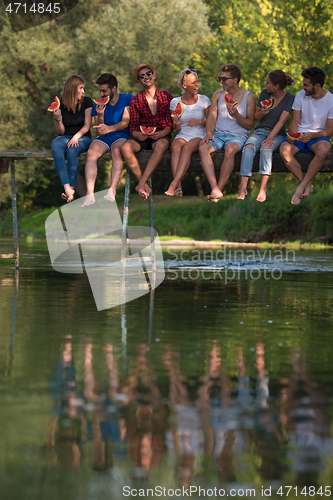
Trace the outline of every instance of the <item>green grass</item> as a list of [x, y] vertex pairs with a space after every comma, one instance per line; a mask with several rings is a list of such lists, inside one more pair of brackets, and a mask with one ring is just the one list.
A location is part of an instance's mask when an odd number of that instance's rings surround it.
[[[154, 225], [161, 239], [166, 240], [176, 238], [212, 241], [218, 241], [284, 243], [291, 242], [295, 245], [303, 243], [331, 243], [333, 239], [333, 186], [326, 187], [317, 186], [313, 194], [296, 206], [289, 204], [295, 187], [286, 183], [280, 185], [269, 191], [266, 202], [260, 203], [256, 201], [257, 190], [253, 190], [243, 201], [236, 200], [236, 195], [227, 195], [216, 204], [208, 203], [205, 197], [184, 196], [183, 198], [172, 198], [161, 195], [155, 195], [153, 200], [154, 208]], [[30, 239], [45, 239], [45, 219], [57, 208], [49, 208], [28, 213], [19, 209], [18, 218], [19, 234]], [[149, 226], [148, 202], [135, 194], [131, 194], [130, 203], [129, 224], [135, 226]], [[12, 216], [8, 212], [0, 221], [0, 236], [10, 236], [12, 232]], [[118, 206], [122, 207], [123, 193], [117, 198]]]

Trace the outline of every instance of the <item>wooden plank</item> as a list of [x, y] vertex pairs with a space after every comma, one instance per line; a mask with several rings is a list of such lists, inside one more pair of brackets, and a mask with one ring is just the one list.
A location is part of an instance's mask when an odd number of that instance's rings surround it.
[[[280, 152], [273, 152], [273, 172], [289, 172], [284, 163], [279, 153]], [[171, 171], [171, 152], [167, 151], [162, 160], [157, 167], [155, 171]], [[193, 153], [191, 160], [191, 164], [188, 171], [201, 172], [202, 168], [199, 153]], [[302, 170], [306, 171], [309, 164], [313, 157], [313, 154], [299, 153], [296, 157], [302, 166]], [[219, 171], [224, 157], [224, 151], [218, 151], [212, 155], [215, 171]], [[136, 154], [141, 168], [143, 170], [151, 154], [151, 151], [142, 151]], [[323, 172], [333, 172], [333, 152], [331, 152], [326, 159], [324, 165], [321, 170]], [[235, 155], [235, 163], [234, 172], [240, 172], [241, 155], [241, 151]], [[257, 172], [259, 167], [259, 152], [254, 159], [253, 172]]]
[[[0, 150], [0, 159], [25, 160], [53, 160], [52, 151], [4, 150]], [[167, 151], [164, 155], [159, 165], [157, 166], [156, 171], [171, 171], [171, 152]], [[273, 172], [288, 172], [279, 153], [275, 152], [273, 155]], [[193, 153], [189, 171], [198, 172], [202, 171], [201, 163], [199, 153]], [[309, 163], [313, 157], [313, 154], [299, 153], [296, 157], [302, 166], [302, 170], [306, 171]], [[151, 151], [142, 151], [136, 154], [141, 168], [143, 170], [152, 153]], [[212, 155], [215, 170], [219, 172], [224, 156], [224, 151], [218, 151]], [[330, 152], [320, 172], [333, 172], [333, 152]], [[239, 173], [241, 157], [241, 153], [237, 153], [235, 159], [235, 166], [234, 171]], [[259, 154], [257, 154], [254, 161], [253, 171], [257, 173], [259, 162]], [[108, 152], [102, 158], [107, 160], [111, 159]], [[80, 158], [86, 158], [86, 153], [81, 153]]]

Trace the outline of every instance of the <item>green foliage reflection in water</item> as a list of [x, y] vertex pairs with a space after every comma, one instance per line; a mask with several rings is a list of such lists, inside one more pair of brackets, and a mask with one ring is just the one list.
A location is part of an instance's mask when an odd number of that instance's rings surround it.
[[[4, 498], [13, 499], [27, 495], [36, 497], [47, 490], [50, 500], [89, 499], [92, 491], [98, 500], [112, 488], [113, 498], [121, 498], [121, 485], [131, 483], [130, 475], [137, 463], [136, 445], [143, 430], [131, 428], [144, 398], [151, 391], [141, 389], [149, 387], [155, 395], [152, 406], [153, 419], [157, 417], [162, 433], [171, 429], [177, 434], [177, 402], [173, 384], [182, 389], [180, 405], [187, 405], [197, 416], [195, 431], [204, 428], [205, 452], [195, 451], [196, 461], [190, 478], [191, 484], [211, 485], [252, 484], [259, 488], [266, 480], [277, 480], [282, 484], [302, 484], [291, 455], [295, 412], [305, 408], [301, 395], [308, 394], [307, 409], [321, 418], [317, 431], [331, 435], [332, 415], [330, 401], [333, 378], [330, 341], [333, 319], [331, 310], [332, 290], [328, 273], [289, 273], [275, 281], [236, 279], [226, 285], [218, 279], [165, 281], [155, 292], [152, 330], [149, 338], [149, 317], [150, 299], [148, 295], [121, 308], [100, 312], [96, 311], [87, 280], [77, 276], [73, 279], [51, 272], [25, 270], [20, 276], [19, 297], [16, 320], [13, 369], [8, 377], [8, 356], [0, 356], [0, 371], [2, 375], [0, 468]], [[125, 420], [128, 437], [121, 452], [115, 443], [112, 453], [113, 463], [108, 465], [103, 454], [104, 468], [96, 469], [97, 450], [106, 450], [106, 444], [95, 435], [95, 441], [84, 438], [78, 443], [80, 462], [78, 467], [71, 467], [60, 452], [61, 443], [52, 443], [49, 432], [58, 415], [57, 399], [64, 389], [54, 383], [64, 347], [70, 343], [75, 369], [76, 393], [81, 398], [85, 387], [85, 403], [90, 402], [87, 389], [93, 373], [93, 392], [102, 399], [111, 387], [123, 390], [133, 388], [135, 398], [123, 414], [112, 413], [113, 426], [119, 417]], [[267, 406], [247, 411], [243, 426], [225, 430], [226, 444], [235, 430], [245, 438], [242, 452], [237, 454], [232, 446], [216, 459], [211, 439], [218, 430], [211, 408], [216, 392], [201, 406], [200, 391], [208, 382], [212, 358], [222, 373], [224, 413], [235, 404], [242, 383], [249, 381], [250, 397], [255, 396], [260, 362], [264, 364], [269, 390]], [[179, 485], [181, 451], [173, 452], [160, 444], [157, 426], [149, 430], [156, 439], [153, 446], [155, 460], [150, 467], [149, 487], [159, 484], [173, 488]], [[9, 353], [10, 341], [12, 295], [13, 273], [6, 271], [0, 275], [0, 311], [4, 333], [0, 340], [1, 353]], [[332, 463], [324, 453], [321, 472], [310, 477], [320, 484], [332, 484]], [[77, 402], [83, 425], [85, 417], [95, 428], [104, 414], [90, 406], [83, 410]], [[127, 344], [122, 344], [121, 314], [126, 314]], [[106, 359], [111, 344], [114, 357], [114, 369], [108, 370]], [[165, 412], [157, 413], [161, 401]], [[259, 356], [260, 345], [264, 345], [264, 353]], [[234, 473], [233, 481], [228, 476], [228, 471]]]

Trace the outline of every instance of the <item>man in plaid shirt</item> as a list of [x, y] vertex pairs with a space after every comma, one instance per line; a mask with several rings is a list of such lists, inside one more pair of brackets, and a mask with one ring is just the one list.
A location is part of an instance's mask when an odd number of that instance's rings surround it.
[[[170, 113], [170, 102], [173, 96], [168, 92], [157, 89], [155, 85], [156, 70], [152, 65], [141, 64], [135, 69], [133, 77], [135, 81], [143, 86], [143, 90], [135, 97], [132, 100], [130, 104], [130, 128], [131, 138], [125, 142], [121, 148], [122, 155], [127, 164], [139, 182], [136, 188], [137, 192], [145, 199], [147, 199], [151, 190], [147, 184], [147, 180], [154, 170], [162, 158], [165, 151], [169, 148], [171, 140], [171, 133], [173, 126]], [[147, 163], [144, 173], [142, 175], [140, 167], [135, 155], [142, 149], [154, 151]], [[153, 134], [144, 133], [140, 130], [140, 126], [151, 127], [157, 127]]]

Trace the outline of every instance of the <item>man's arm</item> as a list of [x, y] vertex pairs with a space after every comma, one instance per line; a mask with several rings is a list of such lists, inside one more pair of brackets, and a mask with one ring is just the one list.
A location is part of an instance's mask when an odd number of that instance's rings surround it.
[[306, 143], [313, 139], [324, 138], [324, 137], [331, 138], [333, 135], [333, 119], [327, 119], [326, 125], [326, 129], [322, 131], [316, 132], [306, 132], [300, 139], [301, 142]]
[[229, 114], [235, 118], [241, 126], [251, 131], [255, 124], [255, 120], [254, 116], [256, 107], [256, 103], [253, 94], [249, 93], [247, 100], [247, 104], [246, 117], [243, 117], [238, 111], [236, 107], [229, 104], [227, 107]]
[[[293, 133], [297, 133], [298, 131], [298, 125], [301, 115], [301, 111], [299, 110], [293, 110], [292, 113], [292, 119], [290, 123], [288, 128], [288, 132]], [[287, 139], [289, 143], [293, 144], [295, 141], [296, 140], [288, 137]]]
[[108, 126], [104, 124], [104, 119], [102, 123], [97, 124], [92, 128], [96, 128], [99, 135], [104, 135], [108, 133], [122, 130], [128, 126], [130, 119], [130, 113], [129, 106], [128, 106], [124, 108], [124, 110], [121, 121], [113, 125]]
[[148, 136], [147, 134], [143, 134], [139, 129], [140, 125], [140, 114], [136, 106], [136, 102], [135, 102], [138, 97], [137, 95], [137, 98], [133, 98], [130, 104], [130, 123], [129, 121], [130, 132], [133, 137], [141, 141], [144, 141]]
[[214, 141], [214, 137], [212, 135], [213, 132], [215, 127], [217, 117], [218, 109], [218, 103], [221, 97], [222, 93], [222, 91], [216, 91], [213, 95], [211, 105], [209, 109], [209, 113], [207, 118], [206, 121], [206, 135], [200, 142], [200, 144], [208, 143], [210, 139]]
[[168, 126], [163, 129], [159, 131], [154, 132], [154, 133], [149, 135], [149, 137], [155, 140], [159, 139], [171, 133], [172, 130], [171, 127]]

